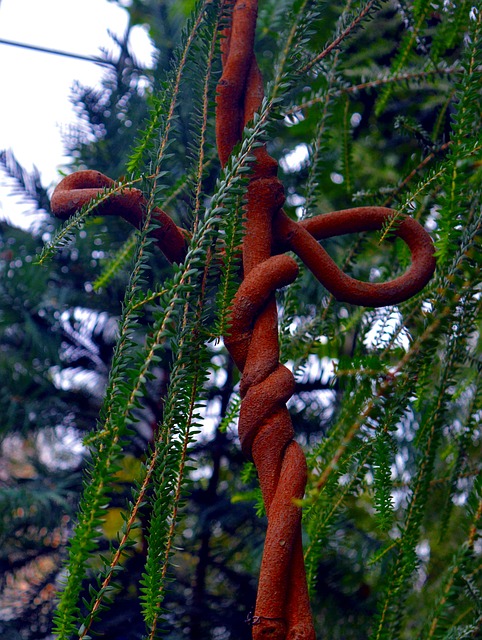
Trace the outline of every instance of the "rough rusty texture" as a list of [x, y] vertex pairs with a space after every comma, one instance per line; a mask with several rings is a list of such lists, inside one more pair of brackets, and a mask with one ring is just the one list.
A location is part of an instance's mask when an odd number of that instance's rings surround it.
[[[397, 214], [392, 210], [378, 207], [366, 207], [334, 212], [299, 222], [292, 221], [283, 211], [284, 190], [277, 176], [277, 164], [263, 147], [255, 149], [246, 210], [246, 230], [243, 246], [244, 279], [234, 299], [231, 310], [230, 335], [225, 337], [225, 343], [242, 374], [240, 393], [242, 398], [239, 423], [239, 434], [243, 451], [256, 464], [268, 519], [268, 525], [253, 623], [253, 640], [314, 640], [315, 636], [308, 596], [301, 540], [301, 511], [295, 502], [303, 497], [306, 483], [306, 462], [300, 446], [293, 440], [294, 432], [286, 404], [294, 389], [294, 380], [290, 371], [279, 362], [278, 328], [275, 290], [292, 282], [297, 276], [297, 265], [293, 259], [282, 254], [288, 250], [295, 252], [323, 285], [339, 300], [369, 306], [382, 306], [399, 303], [421, 290], [432, 276], [435, 267], [434, 250], [430, 237], [418, 223], [408, 217], [398, 217], [393, 221], [394, 233], [405, 241], [412, 253], [412, 265], [404, 275], [387, 283], [373, 284], [357, 281], [342, 272], [318, 243], [320, 239], [342, 234], [381, 229]], [[261, 75], [253, 52], [258, 0], [235, 0], [231, 3], [232, 19], [222, 44], [223, 72], [217, 88], [217, 110], [216, 127], [218, 151], [221, 163], [225, 165], [234, 146], [240, 140], [243, 129], [260, 107], [264, 95]]]
[[[322, 284], [339, 300], [355, 304], [377, 307], [399, 303], [419, 292], [432, 276], [435, 267], [434, 248], [429, 236], [417, 222], [390, 209], [378, 207], [363, 207], [329, 213], [298, 222], [291, 220], [282, 209], [285, 199], [283, 187], [277, 176], [278, 165], [263, 146], [255, 150], [245, 212], [246, 231], [243, 243], [243, 279], [230, 310], [230, 331], [224, 342], [242, 375], [239, 433], [243, 453], [256, 464], [268, 518], [268, 524], [255, 612], [252, 620], [254, 640], [315, 640], [315, 635], [308, 597], [301, 538], [301, 510], [295, 501], [303, 498], [307, 474], [304, 453], [293, 439], [294, 433], [286, 403], [294, 391], [294, 380], [290, 371], [279, 362], [278, 328], [275, 290], [293, 282], [298, 272], [297, 263], [284, 252], [295, 252]], [[223, 73], [217, 88], [216, 136], [221, 165], [226, 165], [234, 146], [241, 138], [243, 129], [260, 106], [264, 95], [262, 79], [253, 51], [257, 11], [257, 0], [227, 0], [231, 14], [230, 26], [223, 32], [222, 49]], [[389, 282], [377, 284], [358, 281], [343, 273], [319, 244], [319, 240], [343, 234], [381, 229], [395, 217], [392, 232], [409, 246], [413, 262], [405, 274]], [[97, 171], [81, 171], [63, 179], [54, 192], [51, 204], [54, 215], [65, 219], [116, 183]], [[96, 208], [99, 215], [120, 215], [140, 229], [144, 219], [146, 202], [140, 190], [120, 187]], [[153, 231], [159, 247], [171, 262], [180, 262], [185, 257], [187, 233], [156, 207], [151, 215], [160, 223]]]
[[[99, 197], [109, 189], [116, 187], [114, 180], [97, 171], [91, 170], [86, 170], [74, 173], [62, 179], [53, 192], [51, 203], [52, 213], [62, 219], [66, 219], [74, 214], [93, 199]], [[98, 205], [95, 210], [97, 215], [116, 215], [122, 217], [138, 229], [142, 227], [146, 209], [147, 203], [141, 191], [134, 188], [122, 188], [118, 187], [117, 191], [109, 194], [106, 200]], [[187, 249], [186, 232], [175, 225], [172, 219], [160, 209], [155, 207], [152, 212], [152, 217], [159, 223], [152, 229], [152, 234], [156, 239], [158, 246], [170, 262], [180, 262], [184, 259]]]

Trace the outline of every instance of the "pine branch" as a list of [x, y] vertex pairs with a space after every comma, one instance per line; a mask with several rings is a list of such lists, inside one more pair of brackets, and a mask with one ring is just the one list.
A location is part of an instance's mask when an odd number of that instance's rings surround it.
[[14, 180], [16, 186], [13, 192], [15, 194], [19, 194], [24, 197], [33, 202], [38, 210], [50, 211], [50, 201], [46, 189], [42, 186], [40, 174], [36, 167], [30, 172], [25, 169], [18, 161], [11, 150], [4, 150], [0, 152], [0, 165], [8, 176]]
[[[423, 80], [430, 80], [433, 76], [433, 83], [437, 80], [438, 75], [456, 76], [462, 74], [463, 70], [457, 66], [449, 67], [441, 66], [437, 68], [408, 71], [402, 71], [396, 75], [390, 76], [378, 77], [372, 80], [356, 84], [345, 84], [342, 86], [334, 86], [330, 91], [333, 97], [339, 97], [345, 95], [353, 95], [357, 97], [358, 92], [374, 89], [387, 84], [401, 85], [406, 82], [414, 82], [419, 83]], [[285, 111], [286, 115], [292, 115], [310, 108], [317, 104], [322, 103], [326, 100], [325, 89], [321, 94], [315, 93], [309, 99], [291, 106]]]
[[342, 42], [354, 31], [367, 16], [369, 16], [371, 11], [377, 7], [377, 3], [376, 0], [368, 0], [356, 16], [349, 16], [344, 20], [349, 23], [333, 41], [333, 42], [326, 46], [324, 50], [303, 66], [299, 71], [300, 75], [306, 73], [318, 64], [335, 49], [339, 47]]
[[[400, 71], [406, 67], [409, 58], [418, 41], [419, 36], [422, 30], [428, 15], [432, 8], [431, 3], [427, 0], [420, 0], [420, 2], [414, 4], [414, 17], [415, 21], [412, 28], [407, 31], [400, 45], [391, 67], [391, 75], [394, 76], [400, 73]], [[391, 97], [393, 85], [388, 83], [378, 98], [375, 111], [378, 116], [385, 110], [387, 104]]]

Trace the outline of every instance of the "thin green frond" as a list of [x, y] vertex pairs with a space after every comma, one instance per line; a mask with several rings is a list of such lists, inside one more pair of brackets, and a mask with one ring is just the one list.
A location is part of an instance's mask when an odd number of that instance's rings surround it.
[[[427, 0], [423, 0], [413, 5], [413, 23], [407, 31], [398, 49], [397, 53], [391, 66], [391, 76], [397, 76], [402, 70], [406, 68], [415, 48], [417, 46], [419, 37], [423, 30], [426, 21], [429, 14], [432, 10], [432, 3]], [[392, 95], [393, 88], [393, 84], [387, 84], [382, 91], [377, 101], [376, 108], [376, 113], [378, 116], [383, 113]]]
[[452, 126], [451, 139], [443, 185], [443, 192], [439, 217], [440, 239], [438, 243], [438, 256], [442, 265], [448, 260], [456, 245], [467, 216], [474, 193], [478, 186], [472, 180], [474, 164], [480, 160], [482, 152], [480, 145], [481, 114], [479, 107], [482, 72], [480, 68], [482, 57], [482, 18], [479, 10], [469, 22], [469, 37], [461, 63], [464, 71], [456, 90], [456, 112]]
[[102, 272], [94, 282], [93, 287], [94, 291], [98, 291], [108, 285], [116, 275], [133, 257], [137, 241], [135, 232], [133, 232], [116, 253], [113, 258], [108, 260], [104, 266]]

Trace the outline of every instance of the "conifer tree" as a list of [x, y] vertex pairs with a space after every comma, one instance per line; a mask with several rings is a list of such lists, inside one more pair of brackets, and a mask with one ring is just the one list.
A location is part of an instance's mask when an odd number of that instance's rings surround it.
[[[169, 266], [151, 241], [149, 219], [137, 233], [121, 221], [99, 217], [94, 202], [53, 232], [53, 219], [41, 230], [51, 238], [34, 264], [42, 238], [2, 226], [1, 336], [3, 458], [9, 471], [2, 479], [3, 603], [11, 612], [0, 624], [29, 638], [46, 638], [52, 623], [53, 585], [60, 594], [53, 627], [58, 638], [121, 637], [128, 624], [129, 638], [157, 637], [164, 630], [169, 638], [251, 638], [251, 628], [243, 622], [254, 605], [265, 518], [253, 466], [243, 461], [234, 429], [239, 411], [239, 375], [220, 342], [240, 278], [239, 246], [243, 239], [242, 212], [250, 154], [263, 141], [281, 165], [289, 217], [300, 219], [355, 205], [388, 206], [417, 219], [432, 233], [437, 249], [437, 275], [416, 298], [377, 310], [338, 302], [306, 271], [279, 293], [281, 358], [295, 372], [296, 388], [289, 407], [298, 437], [308, 456], [309, 481], [303, 505], [306, 563], [317, 636], [335, 639], [476, 638], [480, 632], [480, 459], [481, 373], [480, 325], [481, 149], [481, 12], [468, 3], [350, 1], [337, 7], [320, 2], [260, 1], [256, 51], [265, 82], [266, 101], [222, 172], [214, 151], [214, 95], [220, 72], [219, 35], [226, 22], [223, 1], [198, 2], [180, 32], [176, 3], [132, 2], [132, 22], [150, 17], [160, 60], [145, 96], [132, 89], [139, 71], [129, 58], [125, 41], [110, 77], [109, 105], [100, 94], [78, 89], [97, 141], [70, 140], [77, 151], [76, 168], [98, 169], [139, 189], [190, 233], [190, 250], [183, 263]], [[361, 280], [385, 281], [405, 271], [410, 258], [389, 227], [378, 234], [339, 236], [321, 242], [345, 272]], [[28, 583], [28, 604], [13, 607], [11, 585], [13, 579]], [[4, 153], [2, 163], [24, 188], [30, 183], [25, 173]], [[117, 108], [123, 116], [125, 138], [111, 127]], [[46, 209], [45, 194], [34, 179], [31, 193]], [[161, 33], [176, 36], [177, 45], [163, 44]]]

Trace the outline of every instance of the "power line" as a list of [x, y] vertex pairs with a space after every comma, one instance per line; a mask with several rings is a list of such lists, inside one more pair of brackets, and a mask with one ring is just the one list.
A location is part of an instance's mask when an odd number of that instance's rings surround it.
[[111, 62], [95, 57], [87, 56], [79, 54], [65, 52], [63, 51], [22, 43], [1, 39], [0, 40], [0, 44], [4, 44], [35, 51], [81, 60], [91, 62], [105, 66], [112, 66]]

